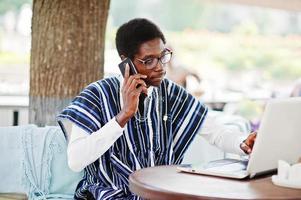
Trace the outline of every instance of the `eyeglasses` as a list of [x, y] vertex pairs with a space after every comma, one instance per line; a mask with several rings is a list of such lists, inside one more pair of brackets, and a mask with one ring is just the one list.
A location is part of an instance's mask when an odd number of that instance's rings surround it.
[[152, 69], [156, 67], [159, 61], [160, 61], [161, 64], [165, 64], [169, 62], [170, 62], [172, 56], [172, 52], [171, 50], [166, 48], [164, 51], [163, 55], [162, 55], [159, 57], [151, 58], [144, 60], [138, 58], [134, 58], [137, 60], [143, 64], [144, 64], [147, 69]]

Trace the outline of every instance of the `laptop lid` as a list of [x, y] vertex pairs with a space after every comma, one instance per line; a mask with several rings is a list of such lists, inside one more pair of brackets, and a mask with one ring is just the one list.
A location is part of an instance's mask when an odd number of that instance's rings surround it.
[[267, 104], [263, 115], [251, 156], [250, 157], [247, 170], [251, 177], [255, 176], [256, 174], [277, 168], [278, 160], [284, 160], [290, 163], [296, 163], [301, 156], [301, 97], [295, 98], [270, 100]]

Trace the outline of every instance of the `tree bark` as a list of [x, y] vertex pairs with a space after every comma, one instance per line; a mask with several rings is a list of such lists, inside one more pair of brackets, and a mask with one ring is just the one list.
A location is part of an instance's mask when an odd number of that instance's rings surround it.
[[32, 30], [32, 41], [30, 65], [30, 84], [29, 121], [39, 126], [52, 125], [56, 125], [56, 116], [82, 89], [90, 83], [103, 78], [103, 71], [105, 39], [105, 32], [110, 0], [33, 0], [33, 7]]

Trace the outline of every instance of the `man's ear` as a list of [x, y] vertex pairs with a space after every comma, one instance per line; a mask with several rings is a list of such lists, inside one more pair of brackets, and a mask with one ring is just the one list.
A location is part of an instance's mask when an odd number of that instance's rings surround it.
[[123, 60], [127, 58], [123, 55], [120, 55], [121, 60], [123, 61]]

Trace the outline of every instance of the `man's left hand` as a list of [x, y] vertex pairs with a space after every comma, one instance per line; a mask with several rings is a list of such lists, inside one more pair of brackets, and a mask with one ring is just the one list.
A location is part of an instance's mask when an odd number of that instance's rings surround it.
[[253, 146], [255, 142], [257, 134], [257, 132], [252, 132], [247, 138], [247, 139], [242, 142], [240, 146], [240, 147], [246, 154], [250, 154], [252, 152]]

